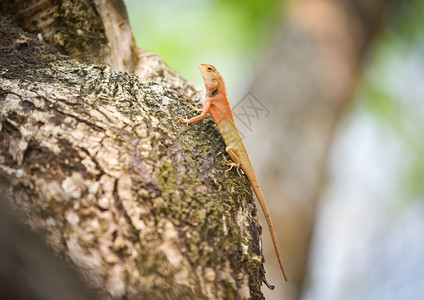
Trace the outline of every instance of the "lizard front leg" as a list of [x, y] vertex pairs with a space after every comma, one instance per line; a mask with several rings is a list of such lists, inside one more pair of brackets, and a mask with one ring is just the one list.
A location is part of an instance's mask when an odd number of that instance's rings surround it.
[[203, 110], [203, 108], [197, 108], [194, 106], [190, 104], [186, 105], [194, 111], [198, 112], [202, 112]]
[[205, 101], [204, 106], [200, 115], [194, 117], [188, 120], [179, 115], [177, 118], [180, 122], [187, 124], [189, 124], [197, 122], [205, 118], [210, 108], [212, 98], [207, 98]]

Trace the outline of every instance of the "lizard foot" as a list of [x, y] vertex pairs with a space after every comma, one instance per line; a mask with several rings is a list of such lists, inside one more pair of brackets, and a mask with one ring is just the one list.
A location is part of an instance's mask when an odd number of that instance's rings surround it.
[[197, 108], [194, 106], [190, 104], [186, 105], [193, 110], [197, 112], [201, 112], [203, 110], [198, 108]]
[[187, 124], [188, 125], [187, 121], [189, 121], [180, 115], [179, 115], [175, 117], [177, 119], [181, 122]]
[[229, 170], [228, 168], [227, 172], [231, 170], [234, 166], [235, 167], [239, 176], [242, 177], [241, 173], [240, 172], [240, 164], [238, 164], [230, 160], [227, 160], [222, 162], [223, 164], [229, 167]]

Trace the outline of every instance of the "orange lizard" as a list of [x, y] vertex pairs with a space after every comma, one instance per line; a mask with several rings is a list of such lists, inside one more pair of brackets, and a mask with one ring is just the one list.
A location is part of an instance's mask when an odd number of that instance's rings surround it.
[[222, 77], [214, 66], [206, 64], [200, 64], [199, 66], [204, 82], [206, 89], [206, 96], [203, 108], [199, 109], [190, 106], [195, 110], [202, 113], [201, 114], [188, 120], [180, 116], [177, 117], [182, 123], [189, 124], [202, 120], [209, 113], [223, 138], [226, 145], [226, 151], [232, 160], [225, 161], [224, 164], [230, 167], [230, 171], [234, 166], [240, 176], [239, 168], [241, 168], [248, 179], [257, 197], [267, 222], [278, 261], [285, 280], [287, 280], [281, 258], [269, 212], [261, 189], [240, 135], [236, 127], [228, 99], [224, 81]]

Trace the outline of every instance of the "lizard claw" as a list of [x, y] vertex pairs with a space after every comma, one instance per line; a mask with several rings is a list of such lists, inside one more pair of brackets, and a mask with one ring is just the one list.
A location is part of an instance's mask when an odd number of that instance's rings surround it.
[[179, 115], [175, 117], [177, 119], [181, 122], [187, 124], [188, 125], [187, 121], [189, 121], [180, 115]]
[[193, 110], [197, 112], [201, 112], [203, 110], [198, 108], [197, 108], [190, 104], [186, 105]]
[[229, 167], [229, 168], [226, 172], [230, 171], [233, 167], [235, 167], [237, 172], [240, 177], [242, 177], [242, 176], [239, 170], [240, 169], [240, 165], [230, 160], [227, 160], [222, 162], [223, 164]]

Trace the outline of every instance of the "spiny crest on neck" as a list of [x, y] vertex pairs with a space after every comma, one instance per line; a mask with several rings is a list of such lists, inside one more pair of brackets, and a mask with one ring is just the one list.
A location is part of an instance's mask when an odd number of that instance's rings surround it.
[[226, 84], [223, 78], [222, 77], [221, 75], [220, 77], [224, 93], [225, 98], [228, 104], [229, 104], [229, 102], [228, 97]]

